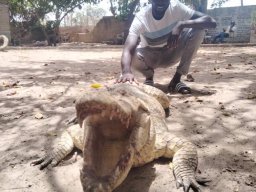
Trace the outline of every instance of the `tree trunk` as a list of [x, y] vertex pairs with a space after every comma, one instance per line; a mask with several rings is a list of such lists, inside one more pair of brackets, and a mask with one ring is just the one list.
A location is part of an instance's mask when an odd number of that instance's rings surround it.
[[113, 16], [116, 16], [116, 11], [114, 7], [113, 8], [113, 4], [112, 0], [110, 0], [110, 4], [111, 4], [110, 10]]
[[127, 16], [128, 21], [132, 20], [133, 18], [133, 14], [136, 8], [140, 1], [141, 0], [136, 0], [132, 2], [128, 5], [129, 9], [129, 12]]
[[181, 2], [187, 4], [185, 5], [190, 5], [197, 11], [204, 13], [208, 12], [207, 11], [208, 0], [181, 0]]
[[208, 0], [201, 0], [200, 4], [201, 8], [201, 12], [203, 13], [207, 13], [207, 10]]

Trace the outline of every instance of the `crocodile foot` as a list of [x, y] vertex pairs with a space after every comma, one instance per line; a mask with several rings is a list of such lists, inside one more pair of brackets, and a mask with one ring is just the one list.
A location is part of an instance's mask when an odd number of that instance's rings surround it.
[[206, 185], [210, 182], [212, 181], [206, 178], [200, 177], [193, 178], [187, 177], [184, 178], [183, 179], [181, 178], [177, 178], [176, 181], [176, 185], [177, 189], [181, 187], [183, 187], [184, 192], [189, 192], [190, 188], [195, 192], [201, 192], [200, 185]]
[[31, 162], [31, 165], [36, 166], [36, 165], [40, 165], [39, 169], [42, 170], [49, 165], [53, 166], [53, 167], [57, 165], [59, 162], [55, 159], [54, 159], [53, 155], [44, 155], [44, 156], [36, 160]]

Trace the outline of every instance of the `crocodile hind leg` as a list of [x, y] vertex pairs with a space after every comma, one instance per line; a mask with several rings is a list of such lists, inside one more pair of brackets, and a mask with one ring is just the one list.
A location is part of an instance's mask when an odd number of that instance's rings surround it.
[[53, 148], [53, 150], [49, 152], [47, 152], [38, 159], [32, 162], [31, 164], [34, 165], [40, 165], [40, 171], [49, 165], [55, 166], [62, 160], [73, 150], [74, 146], [74, 144], [72, 136], [70, 135], [68, 130], [64, 132], [59, 139], [56, 144]]

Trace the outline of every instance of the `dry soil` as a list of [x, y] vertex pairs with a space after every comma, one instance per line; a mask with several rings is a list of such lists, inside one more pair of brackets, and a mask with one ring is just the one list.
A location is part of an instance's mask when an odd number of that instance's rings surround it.
[[[37, 157], [44, 150], [49, 150], [57, 136], [66, 127], [65, 122], [75, 114], [74, 104], [75, 96], [93, 83], [112, 84], [120, 73], [120, 66], [121, 48], [106, 48], [92, 47], [84, 49], [62, 49], [58, 48], [24, 49], [15, 49], [0, 52], [0, 147], [0, 191], [27, 192], [75, 192], [82, 191], [79, 176], [79, 170], [81, 166], [81, 155], [76, 163], [68, 165], [61, 165], [52, 169], [48, 169], [41, 171], [36, 167], [30, 166], [30, 162]], [[195, 143], [198, 148], [199, 160], [198, 174], [212, 179], [210, 185], [201, 189], [207, 192], [256, 192], [256, 47], [201, 47], [191, 67], [190, 73], [196, 81], [188, 82], [184, 80], [193, 90], [191, 95], [168, 94], [171, 102], [171, 115], [167, 120], [170, 131]], [[160, 159], [140, 168], [136, 168], [132, 170], [125, 181], [115, 192], [174, 192], [183, 191], [176, 189], [173, 175], [168, 165], [169, 160]], [[156, 70], [155, 80], [158, 87], [165, 90], [175, 70], [175, 67]], [[143, 78], [139, 73], [135, 73], [139, 82], [143, 82]]]

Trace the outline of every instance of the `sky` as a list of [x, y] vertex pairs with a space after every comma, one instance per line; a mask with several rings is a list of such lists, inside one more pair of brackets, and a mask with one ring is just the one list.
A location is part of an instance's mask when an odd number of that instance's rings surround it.
[[[241, 0], [230, 0], [224, 4], [223, 5], [222, 7], [231, 7], [240, 6], [241, 4]], [[244, 0], [244, 6], [249, 5], [256, 5], [256, 0]], [[208, 8], [210, 8], [210, 6], [214, 0], [208, 0]]]
[[[241, 4], [241, 0], [229, 0], [228, 2], [224, 3], [222, 7], [231, 7], [240, 6]], [[110, 3], [109, 5], [109, 0], [104, 0], [98, 5], [103, 8], [107, 11], [107, 15], [111, 15], [110, 10], [109, 12]], [[244, 6], [249, 5], [256, 5], [256, 0], [244, 0]], [[212, 3], [215, 0], [208, 0], [208, 9], [212, 8], [210, 7]], [[142, 3], [145, 2], [149, 1], [147, 0], [141, 0]]]

